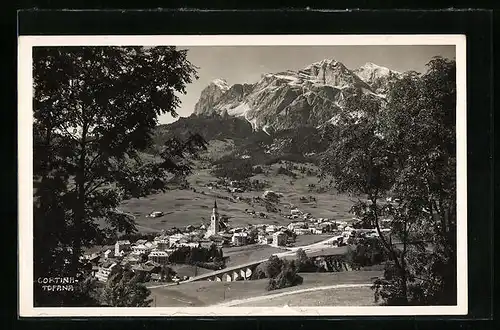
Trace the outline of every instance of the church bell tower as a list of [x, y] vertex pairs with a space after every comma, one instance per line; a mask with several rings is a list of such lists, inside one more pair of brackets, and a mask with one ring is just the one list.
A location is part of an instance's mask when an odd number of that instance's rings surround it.
[[216, 200], [215, 200], [213, 209], [211, 217], [211, 221], [210, 230], [213, 235], [216, 235], [219, 231], [220, 230], [219, 223], [219, 215], [218, 211], [217, 204]]

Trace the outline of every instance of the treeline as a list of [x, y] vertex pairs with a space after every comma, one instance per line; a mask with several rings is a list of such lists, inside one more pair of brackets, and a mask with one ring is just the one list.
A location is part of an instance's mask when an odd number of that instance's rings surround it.
[[214, 169], [212, 169], [211, 174], [217, 177], [222, 178], [227, 178], [231, 180], [243, 180], [248, 178], [254, 175], [255, 173], [252, 162], [246, 159], [233, 158], [224, 157], [215, 163], [216, 165]]
[[186, 138], [191, 132], [195, 132], [203, 136], [206, 141], [217, 139], [221, 140], [229, 138], [234, 139], [242, 139], [252, 135], [253, 131], [251, 125], [245, 120], [235, 117], [224, 117], [214, 114], [216, 115], [208, 117], [192, 115], [186, 118], [180, 118], [175, 122], [170, 124], [158, 126], [153, 137], [154, 144], [158, 146], [162, 145], [171, 138], [175, 137]]
[[222, 249], [218, 248], [213, 243], [210, 248], [200, 247], [195, 247], [183, 246], [178, 248], [170, 254], [169, 259], [169, 263], [197, 265], [204, 268], [213, 269], [217, 270], [225, 267], [225, 264]]
[[[312, 157], [307, 157], [301, 154], [285, 154], [276, 156], [276, 155], [271, 156], [263, 153], [258, 155], [252, 155], [248, 158], [243, 159], [234, 155], [227, 155], [222, 157], [213, 163], [214, 167], [211, 171], [211, 174], [220, 178], [227, 178], [231, 180], [235, 180], [242, 181], [254, 175], [264, 173], [261, 165], [268, 165], [279, 164], [287, 162], [304, 163], [314, 163], [317, 161]], [[291, 171], [291, 168], [298, 170], [309, 175], [315, 175], [316, 173], [303, 167], [295, 166], [292, 167], [285, 165], [285, 167], [281, 166], [278, 170], [277, 174], [281, 174], [296, 178], [296, 174]]]

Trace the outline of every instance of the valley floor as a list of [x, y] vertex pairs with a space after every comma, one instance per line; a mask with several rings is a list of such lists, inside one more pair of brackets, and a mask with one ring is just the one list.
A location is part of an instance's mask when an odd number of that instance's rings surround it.
[[[119, 210], [134, 216], [139, 232], [155, 232], [174, 227], [181, 228], [192, 225], [208, 224], [214, 201], [216, 198], [220, 213], [228, 217], [230, 227], [238, 227], [261, 224], [287, 225], [292, 221], [284, 216], [289, 215], [291, 208], [296, 207], [306, 213], [310, 213], [317, 218], [328, 218], [332, 220], [344, 221], [352, 219], [352, 214], [349, 212], [353, 202], [349, 197], [331, 191], [319, 192], [309, 189], [308, 185], [320, 186], [322, 184], [317, 177], [300, 174], [297, 170], [297, 179], [292, 179], [285, 175], [279, 175], [273, 174], [280, 165], [275, 164], [266, 168], [271, 174], [266, 175], [262, 174], [255, 175], [250, 179], [268, 182], [268, 187], [260, 191], [248, 191], [241, 193], [231, 193], [222, 188], [210, 188], [206, 185], [214, 182], [218, 179], [211, 175], [209, 169], [198, 167], [187, 179], [190, 185], [190, 189], [176, 189], [139, 199], [132, 199], [124, 201]], [[244, 201], [256, 197], [262, 197], [264, 190], [271, 190], [282, 194], [283, 196], [277, 206], [282, 212], [267, 212], [264, 206], [257, 203]], [[145, 217], [153, 211], [163, 211], [164, 216], [157, 218]], [[267, 217], [254, 216], [244, 211], [247, 209], [265, 213]], [[315, 198], [316, 202], [304, 202], [299, 199], [306, 196]], [[237, 200], [238, 196], [242, 200]]]

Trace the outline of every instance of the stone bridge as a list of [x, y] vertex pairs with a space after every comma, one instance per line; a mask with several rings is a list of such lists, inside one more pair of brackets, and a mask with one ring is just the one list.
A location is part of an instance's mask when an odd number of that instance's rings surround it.
[[[243, 280], [249, 280], [254, 272], [258, 265], [268, 260], [269, 259], [264, 259], [226, 268], [209, 273], [197, 276], [181, 283], [186, 283], [196, 281], [216, 281], [227, 282]], [[348, 248], [344, 247], [331, 247], [313, 251], [307, 251], [307, 255], [312, 258], [319, 259], [324, 263], [325, 267], [328, 271], [347, 271], [351, 270], [349, 266], [345, 262], [343, 257]], [[292, 260], [296, 259], [296, 254], [294, 250], [289, 252], [274, 254], [280, 258]]]
[[254, 272], [257, 266], [263, 262], [268, 261], [265, 259], [248, 263], [226, 268], [213, 272], [197, 276], [183, 282], [183, 283], [197, 281], [220, 281], [227, 282], [243, 280], [249, 280]]

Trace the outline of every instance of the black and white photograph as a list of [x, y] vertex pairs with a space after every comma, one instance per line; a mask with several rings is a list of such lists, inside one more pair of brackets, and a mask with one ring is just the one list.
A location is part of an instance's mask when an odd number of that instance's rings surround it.
[[20, 181], [19, 256], [21, 316], [110, 315], [133, 316], [238, 315], [455, 315], [467, 314], [467, 272], [465, 38], [459, 35], [437, 36], [268, 36], [159, 36], [155, 38], [133, 37], [20, 37], [19, 88], [28, 91], [19, 98], [19, 164]]

